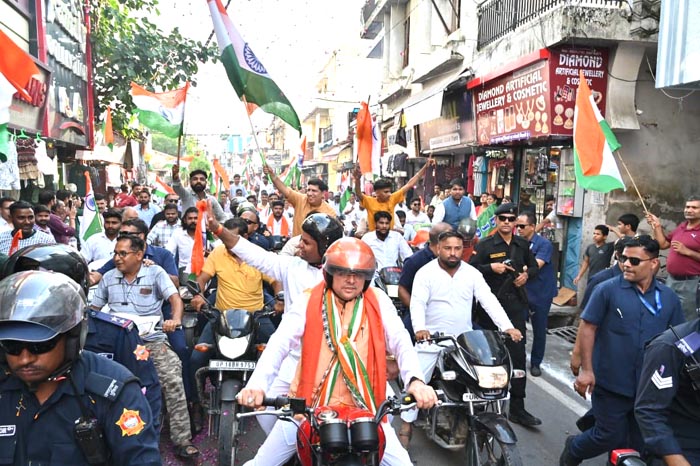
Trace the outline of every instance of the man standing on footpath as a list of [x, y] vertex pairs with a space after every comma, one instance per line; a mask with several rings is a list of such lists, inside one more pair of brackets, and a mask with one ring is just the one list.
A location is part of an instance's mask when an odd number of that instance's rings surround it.
[[543, 360], [545, 351], [548, 316], [553, 299], [558, 293], [556, 278], [552, 264], [552, 257], [553, 247], [550, 241], [535, 233], [536, 221], [535, 214], [529, 211], [518, 216], [516, 225], [519, 235], [530, 242], [530, 250], [535, 257], [539, 271], [535, 278], [528, 281], [525, 287], [527, 292], [530, 315], [533, 331], [533, 339], [530, 362], [530, 371], [533, 376], [538, 377], [542, 374], [540, 366]]
[[686, 320], [691, 320], [696, 317], [696, 294], [700, 280], [700, 196], [692, 195], [686, 201], [684, 212], [685, 221], [669, 234], [665, 234], [658, 217], [649, 213], [647, 219], [653, 229], [653, 233], [661, 249], [670, 249], [666, 264], [668, 276], [665, 284], [678, 293]]
[[[528, 301], [525, 286], [528, 281], [534, 279], [538, 272], [538, 264], [530, 249], [530, 245], [528, 241], [513, 234], [516, 220], [517, 208], [515, 204], [509, 203], [500, 205], [495, 212], [497, 229], [496, 233], [480, 241], [475, 248], [475, 254], [469, 263], [475, 267], [483, 274], [493, 293], [499, 300], [516, 329], [526, 336], [525, 316], [528, 311]], [[525, 410], [524, 403], [526, 388], [526, 378], [512, 379], [510, 393], [511, 397], [509, 419], [513, 422], [526, 426], [538, 426], [542, 421]], [[525, 338], [518, 342], [510, 340], [505, 342], [512, 359], [514, 369], [526, 370], [526, 355]], [[485, 313], [481, 312], [479, 316], [479, 323], [483, 328], [495, 330], [497, 327]]]
[[633, 448], [641, 452], [643, 444], [637, 423], [634, 418], [634, 401], [641, 372], [645, 343], [662, 332], [670, 325], [677, 325], [684, 322], [680, 301], [672, 290], [655, 279], [655, 273], [659, 265], [659, 244], [647, 234], [627, 241], [626, 246], [620, 258], [624, 268], [623, 274], [598, 285], [582, 314], [578, 337], [582, 365], [573, 387], [582, 397], [592, 394], [592, 414], [595, 419], [595, 426], [576, 436], [569, 436], [560, 458], [560, 466], [575, 466], [588, 458], [592, 458], [616, 448]]

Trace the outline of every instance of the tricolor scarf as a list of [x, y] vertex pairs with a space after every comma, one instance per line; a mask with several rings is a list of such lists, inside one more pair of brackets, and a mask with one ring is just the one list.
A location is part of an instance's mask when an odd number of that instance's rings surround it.
[[[306, 399], [309, 406], [328, 405], [336, 383], [342, 378], [356, 403], [361, 407], [375, 414], [379, 404], [384, 401], [386, 394], [386, 352], [385, 337], [380, 308], [374, 292], [370, 289], [356, 299], [347, 335], [343, 333], [340, 311], [335, 304], [334, 295], [322, 282], [313, 289], [308, 304], [301, 359], [301, 375], [297, 395]], [[318, 396], [314, 397], [317, 369], [322, 343], [326, 343], [333, 354], [330, 365], [322, 382]], [[364, 323], [369, 332], [367, 361], [363, 362], [358, 354], [354, 341]]]
[[203, 230], [204, 215], [207, 210], [207, 199], [196, 201], [196, 206], [198, 210], [198, 215], [194, 239], [194, 243], [191, 258], [191, 273], [199, 276], [204, 264], [204, 246], [205, 248]]
[[9, 250], [8, 256], [9, 254], [10, 256], [16, 252], [20, 249], [19, 245], [21, 240], [23, 239], [23, 234], [21, 229], [18, 229], [16, 233], [13, 236]]
[[[285, 216], [283, 214], [281, 218], [281, 222], [280, 235], [284, 237], [289, 236], [290, 231], [288, 222]], [[274, 235], [274, 228], [275, 218], [271, 215], [267, 221], [267, 228], [269, 229], [270, 233]]]

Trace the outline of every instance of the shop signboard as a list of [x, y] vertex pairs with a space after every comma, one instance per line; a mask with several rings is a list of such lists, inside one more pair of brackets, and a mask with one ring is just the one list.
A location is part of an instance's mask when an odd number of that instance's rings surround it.
[[444, 94], [442, 117], [419, 124], [419, 140], [421, 153], [431, 153], [436, 151], [445, 150], [456, 147], [463, 147], [476, 141], [472, 108], [472, 92], [465, 91], [456, 93]]
[[51, 74], [48, 70], [42, 63], [35, 60], [38, 69], [41, 73], [32, 77], [26, 89], [31, 98], [27, 100], [18, 93], [14, 94], [10, 108], [10, 127], [19, 129], [23, 129], [32, 133], [38, 133], [42, 131], [45, 117], [45, 109], [47, 104], [48, 90]]
[[49, 88], [48, 137], [86, 148], [89, 143], [88, 135], [92, 129], [88, 117], [88, 66], [86, 53], [87, 39], [87, 31], [84, 18], [82, 1], [77, 0], [54, 0], [47, 2], [46, 21], [46, 37], [49, 66], [53, 69], [51, 84]]
[[579, 83], [579, 70], [583, 70], [596, 102], [604, 115], [605, 109], [605, 94], [607, 83], [608, 50], [577, 47], [561, 47], [548, 50], [545, 57], [538, 55], [539, 59], [474, 87], [478, 144], [491, 145], [551, 136], [572, 136], [576, 88]]

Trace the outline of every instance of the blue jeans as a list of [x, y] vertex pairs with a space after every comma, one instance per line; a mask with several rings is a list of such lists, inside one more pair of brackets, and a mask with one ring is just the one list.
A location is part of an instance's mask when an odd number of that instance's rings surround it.
[[592, 411], [595, 418], [595, 425], [590, 429], [576, 436], [570, 446], [570, 453], [576, 458], [581, 460], [595, 457], [599, 455], [618, 448], [630, 448], [643, 452], [643, 440], [634, 416], [634, 398], [617, 394], [596, 386], [592, 395]]
[[[185, 393], [187, 400], [190, 401], [192, 396], [193, 388], [191, 381], [187, 374], [189, 374], [189, 368], [190, 350], [186, 345], [184, 330], [181, 328], [166, 334], [171, 347], [181, 361], [182, 363], [182, 374]], [[172, 315], [170, 306], [164, 306], [162, 312], [163, 312], [164, 320], [168, 320], [172, 318]]]
[[533, 331], [533, 337], [530, 366], [539, 366], [542, 362], [544, 357], [546, 342], [548, 315], [551, 306], [549, 303], [545, 305], [538, 305], [530, 303], [530, 309], [533, 313], [529, 315]]

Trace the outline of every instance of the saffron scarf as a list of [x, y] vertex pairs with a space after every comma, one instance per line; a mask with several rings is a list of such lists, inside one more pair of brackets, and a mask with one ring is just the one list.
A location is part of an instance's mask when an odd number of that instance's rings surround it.
[[[280, 235], [284, 237], [289, 236], [289, 225], [286, 218], [283, 214], [281, 218], [281, 222]], [[274, 223], [275, 221], [274, 216], [270, 215], [267, 221], [267, 227], [272, 235], [274, 233]]]
[[[322, 405], [330, 400], [333, 389], [339, 378], [343, 379], [357, 404], [375, 414], [379, 404], [386, 398], [386, 350], [384, 329], [379, 304], [373, 291], [369, 289], [356, 300], [348, 334], [343, 334], [341, 316], [334, 302], [334, 295], [323, 282], [313, 288], [308, 304], [301, 358], [301, 375], [297, 392], [298, 396], [305, 398], [311, 407], [313, 401], [321, 344], [328, 344], [333, 354], [332, 362], [319, 388], [318, 404]], [[367, 361], [362, 362], [352, 342], [364, 321], [369, 332]]]
[[23, 234], [21, 229], [18, 229], [16, 233], [13, 235], [11, 243], [8, 254], [10, 256], [16, 252], [20, 249], [19, 245], [21, 240], [23, 239]]
[[199, 275], [204, 265], [204, 246], [205, 248], [203, 229], [204, 216], [207, 210], [207, 199], [196, 201], [196, 206], [198, 210], [198, 215], [191, 258], [191, 273], [195, 275]]

